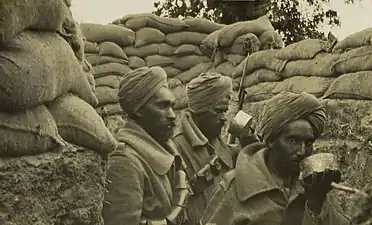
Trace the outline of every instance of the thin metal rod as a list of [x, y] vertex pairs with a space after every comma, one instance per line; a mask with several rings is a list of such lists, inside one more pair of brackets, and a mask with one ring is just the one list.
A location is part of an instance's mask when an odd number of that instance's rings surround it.
[[353, 188], [340, 184], [333, 182], [332, 181], [331, 185], [333, 188], [344, 191], [349, 192], [357, 193], [365, 196], [368, 196], [368, 194], [363, 191], [359, 190], [360, 189]]

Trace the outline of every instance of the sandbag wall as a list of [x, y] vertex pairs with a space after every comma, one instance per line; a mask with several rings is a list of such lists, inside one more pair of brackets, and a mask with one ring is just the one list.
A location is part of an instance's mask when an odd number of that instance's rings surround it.
[[89, 66], [84, 60], [84, 41], [79, 27], [73, 19], [67, 0], [57, 0], [48, 3], [40, 2], [30, 6], [28, 1], [10, 1], [0, 5], [0, 73], [1, 77], [0, 106], [0, 132], [2, 137], [0, 141], [0, 199], [1, 205], [0, 224], [38, 224], [42, 225], [59, 224], [103, 224], [101, 213], [105, 182], [105, 160], [101, 157], [116, 149], [117, 143], [94, 108], [98, 102], [95, 93], [94, 79]]

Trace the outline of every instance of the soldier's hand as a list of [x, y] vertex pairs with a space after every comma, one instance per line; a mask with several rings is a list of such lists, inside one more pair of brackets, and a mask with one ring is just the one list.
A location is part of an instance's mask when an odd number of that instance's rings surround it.
[[302, 184], [305, 189], [305, 195], [306, 195], [308, 199], [317, 199], [319, 200], [325, 198], [328, 192], [332, 190], [332, 188], [331, 183], [334, 182], [338, 183], [341, 179], [341, 174], [339, 171], [329, 170], [325, 170], [324, 172], [314, 173], [311, 175], [305, 178], [302, 182]]

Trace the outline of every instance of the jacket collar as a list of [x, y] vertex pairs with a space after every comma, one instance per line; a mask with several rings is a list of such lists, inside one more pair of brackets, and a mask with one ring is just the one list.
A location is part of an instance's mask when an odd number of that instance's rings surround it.
[[195, 123], [192, 118], [190, 112], [185, 112], [181, 122], [181, 126], [185, 137], [188, 142], [189, 142], [193, 149], [197, 149], [201, 147], [205, 147], [208, 145], [212, 146], [214, 151], [226, 165], [232, 169], [234, 165], [232, 157], [230, 151], [231, 151], [230, 146], [227, 145], [221, 138], [217, 138], [211, 143], [209, 143], [209, 141], [204, 135]]
[[157, 174], [161, 175], [165, 175], [170, 169], [173, 164], [175, 158], [178, 154], [175, 149], [171, 143], [167, 143], [167, 150], [162, 146], [149, 135], [142, 127], [132, 120], [128, 120], [122, 129], [120, 129], [117, 135], [118, 141], [123, 142], [131, 146], [151, 167]]
[[[236, 186], [237, 196], [240, 201], [244, 201], [258, 194], [274, 190], [280, 190], [279, 186], [270, 172], [265, 162], [265, 155], [267, 151], [267, 147], [250, 156], [242, 152], [238, 155], [237, 163], [235, 172]], [[292, 190], [292, 194], [289, 200], [290, 202], [294, 200], [298, 195], [304, 192], [304, 190], [299, 181], [297, 181], [294, 186]]]

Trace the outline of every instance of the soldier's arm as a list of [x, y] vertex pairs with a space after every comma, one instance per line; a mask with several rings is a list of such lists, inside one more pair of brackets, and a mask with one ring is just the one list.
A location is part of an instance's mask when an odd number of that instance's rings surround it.
[[144, 188], [144, 179], [143, 174], [136, 164], [128, 157], [121, 155], [114, 155], [109, 158], [109, 165], [107, 173], [107, 177], [108, 183], [107, 187], [108, 191], [105, 196], [104, 202], [103, 213], [104, 225], [139, 225], [141, 217]]

